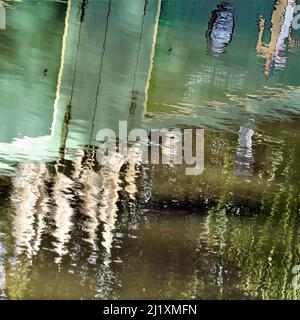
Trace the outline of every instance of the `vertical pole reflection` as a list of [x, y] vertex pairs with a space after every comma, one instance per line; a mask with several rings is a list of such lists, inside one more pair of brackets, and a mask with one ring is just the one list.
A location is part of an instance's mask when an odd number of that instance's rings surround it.
[[[82, 28], [86, 12], [87, 0], [82, 0], [79, 7], [79, 26], [74, 71], [72, 81], [69, 103], [67, 104], [61, 131], [60, 150], [60, 157], [56, 163], [57, 174], [54, 180], [53, 193], [53, 197], [56, 207], [54, 218], [56, 229], [53, 235], [56, 239], [54, 243], [55, 250], [58, 255], [56, 262], [60, 263], [63, 256], [68, 253], [66, 246], [70, 239], [70, 234], [73, 224], [72, 220], [74, 213], [71, 203], [73, 200], [73, 192], [75, 184], [73, 180], [67, 177], [64, 173], [59, 171], [60, 163], [64, 158], [69, 129], [69, 125], [72, 117], [72, 105], [77, 72], [81, 38]], [[65, 34], [67, 34], [69, 17], [71, 8], [71, 0], [68, 2], [68, 7], [66, 19], [66, 27]], [[64, 40], [63, 51], [65, 50], [65, 38]]]
[[65, 66], [65, 60], [66, 54], [67, 44], [69, 29], [69, 22], [71, 13], [72, 5], [72, 0], [68, 0], [67, 5], [65, 21], [65, 27], [62, 42], [62, 49], [61, 53], [60, 66], [57, 82], [56, 95], [54, 105], [54, 111], [53, 120], [51, 128], [51, 136], [53, 137], [55, 134], [56, 125], [56, 121], [58, 113], [59, 101], [60, 101], [62, 86], [62, 80], [64, 72]]
[[145, 0], [144, 8], [142, 18], [140, 33], [136, 58], [136, 63], [134, 71], [133, 82], [131, 94], [131, 99], [130, 112], [130, 116], [134, 116], [136, 110], [138, 95], [138, 91], [136, 91], [136, 82], [137, 74], [139, 63], [141, 47], [143, 35], [144, 34], [145, 18], [147, 13], [147, 9], [149, 2], [149, 0]]
[[102, 79], [103, 64], [106, 50], [106, 47], [108, 35], [109, 22], [111, 13], [112, 0], [109, 0], [106, 19], [106, 24], [104, 32], [104, 38], [102, 46], [102, 51], [100, 59], [100, 67], [98, 76], [97, 89], [96, 93], [95, 102], [92, 119], [92, 127], [90, 137], [90, 145], [94, 134], [95, 124], [96, 115], [98, 107], [98, 102], [100, 90]]
[[78, 66], [79, 55], [81, 39], [82, 29], [83, 24], [86, 12], [87, 0], [82, 0], [82, 1], [79, 8], [79, 15], [80, 15], [79, 19], [80, 21], [78, 34], [78, 38], [76, 50], [76, 54], [74, 70], [71, 88], [70, 99], [68, 104], [67, 104], [61, 131], [60, 152], [60, 157], [62, 158], [64, 157], [67, 140], [69, 131], [69, 128], [70, 122], [72, 118], [72, 105], [75, 86]]

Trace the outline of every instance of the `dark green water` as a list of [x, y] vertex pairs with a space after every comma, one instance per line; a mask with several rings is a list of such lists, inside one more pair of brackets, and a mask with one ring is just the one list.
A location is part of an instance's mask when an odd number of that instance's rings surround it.
[[[299, 62], [300, 31], [292, 27], [293, 9], [297, 1], [287, 0], [230, 1], [231, 8], [227, 14], [227, 34], [220, 33], [227, 43], [222, 45], [213, 37], [222, 26], [217, 19], [219, 1], [141, 0], [97, 0], [41, 1], [5, 1], [7, 26], [0, 35], [0, 299], [103, 299], [107, 298], [120, 299], [300, 299], [300, 291], [293, 287], [293, 267], [300, 264], [300, 140], [300, 95]], [[129, 128], [205, 128], [205, 170], [200, 176], [186, 176], [184, 166], [136, 165], [134, 153], [127, 165], [99, 166], [95, 158], [97, 145], [96, 134], [102, 127], [117, 130], [120, 119], [128, 121]]]

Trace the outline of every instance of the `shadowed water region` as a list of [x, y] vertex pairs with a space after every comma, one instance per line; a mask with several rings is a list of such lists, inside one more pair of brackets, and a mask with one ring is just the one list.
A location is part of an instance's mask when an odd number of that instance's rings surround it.
[[[121, 0], [9, 1], [0, 1], [6, 12], [6, 28], [0, 31], [0, 299], [300, 299], [300, 292], [293, 284], [293, 267], [300, 264], [300, 139], [300, 94], [299, 61], [300, 27], [295, 0], [233, 0], [226, 3], [220, 1], [140, 0]], [[205, 170], [198, 176], [186, 176], [185, 165], [141, 164], [139, 151], [130, 148], [125, 165], [116, 152], [113, 163], [100, 165], [96, 158], [99, 145], [95, 136], [100, 129], [108, 128], [118, 132], [119, 121], [128, 121], [128, 129], [195, 128], [205, 129], [204, 146]]]

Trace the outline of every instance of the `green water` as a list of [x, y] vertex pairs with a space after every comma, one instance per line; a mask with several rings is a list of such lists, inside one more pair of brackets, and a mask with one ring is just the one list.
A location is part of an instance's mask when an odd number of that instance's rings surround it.
[[[148, 299], [300, 299], [300, 291], [293, 287], [293, 267], [300, 264], [300, 169], [300, 83], [298, 73], [300, 31], [293, 28], [289, 16], [296, 1], [250, 0], [229, 1], [234, 13], [234, 26], [228, 42], [217, 55], [212, 48], [213, 39], [209, 39], [209, 25], [216, 26], [216, 21], [211, 19], [220, 1], [140, 0], [97, 0], [41, 1], [26, 0], [5, 2], [7, 26], [0, 35], [0, 299]], [[119, 120], [128, 121], [129, 128], [205, 128], [205, 170], [200, 176], [186, 176], [184, 166], [137, 165], [134, 154], [127, 165], [99, 166], [96, 160], [96, 133], [104, 127], [118, 131]], [[264, 33], [259, 27], [263, 20], [265, 24]]]

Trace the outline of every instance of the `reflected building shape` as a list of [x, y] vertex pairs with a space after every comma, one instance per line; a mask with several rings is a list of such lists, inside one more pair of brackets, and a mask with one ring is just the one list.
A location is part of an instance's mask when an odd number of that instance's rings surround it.
[[[55, 231], [51, 233], [55, 239], [52, 244], [57, 255], [56, 262], [61, 263], [62, 257], [67, 254], [73, 223], [74, 212], [72, 204], [78, 183], [84, 186], [84, 193], [80, 193], [80, 197], [83, 202], [83, 213], [87, 218], [84, 229], [87, 233], [86, 241], [95, 248], [99, 221], [103, 223], [103, 245], [107, 253], [107, 265], [109, 260], [117, 214], [117, 207], [121, 161], [113, 171], [109, 165], [98, 172], [88, 165], [82, 164], [82, 155], [67, 155], [69, 149], [75, 150], [91, 143], [97, 130], [104, 126], [116, 127], [119, 120], [133, 116], [143, 101], [143, 96], [151, 54], [153, 23], [156, 13], [156, 7], [160, 0], [140, 2], [133, 2], [108, 0], [91, 2], [76, 0], [69, 0], [64, 4], [47, 4], [44, 9], [56, 13], [56, 6], [65, 6], [65, 18], [60, 33], [54, 33], [62, 37], [56, 43], [51, 59], [57, 63], [53, 56], [60, 57], [60, 65], [48, 66], [49, 72], [47, 80], [58, 72], [55, 100], [50, 103], [56, 88], [53, 80], [50, 86], [43, 87], [35, 97], [28, 99], [32, 105], [53, 105], [51, 124], [49, 133], [49, 121], [41, 121], [44, 127], [35, 135], [30, 131], [23, 130], [20, 134], [15, 133], [1, 139], [0, 146], [1, 155], [5, 155], [8, 162], [21, 162], [14, 181], [14, 195], [12, 201], [16, 209], [16, 215], [14, 221], [14, 232], [17, 256], [25, 252], [29, 259], [39, 252], [45, 225], [44, 218], [48, 209], [46, 205], [48, 199], [45, 191], [46, 175], [50, 176], [49, 180], [52, 186], [51, 193]], [[36, 173], [40, 168], [40, 164], [28, 162], [28, 159], [47, 162], [57, 159], [55, 166], [57, 171], [52, 175], [43, 167], [43, 173]], [[67, 157], [74, 159], [74, 172], [70, 178], [60, 168]], [[134, 165], [130, 165], [126, 175], [129, 185], [127, 192], [134, 196]], [[39, 61], [27, 59], [28, 64], [42, 64], [42, 57], [35, 57]], [[24, 12], [18, 8], [29, 21], [31, 16], [29, 8], [25, 7]], [[82, 133], [74, 130], [78, 122], [84, 123]], [[28, 33], [32, 33], [32, 25], [21, 25]], [[124, 54], [121, 62], [115, 53], [121, 50]], [[112, 93], [106, 89], [112, 87], [120, 88]], [[39, 79], [29, 77], [33, 82], [39, 82]], [[123, 29], [124, 24], [128, 26], [128, 30]], [[99, 38], [99, 29], [103, 31]], [[119, 117], [114, 116], [120, 111]], [[35, 127], [30, 123], [30, 129]]]
[[223, 2], [217, 6], [217, 9], [212, 12], [212, 16], [209, 22], [208, 30], [206, 34], [207, 39], [210, 50], [213, 54], [217, 56], [225, 52], [225, 49], [229, 44], [232, 40], [233, 35], [235, 26], [235, 19], [234, 10], [232, 6], [227, 3]]
[[[8, 94], [7, 84], [0, 85], [4, 91], [3, 99], [8, 107], [2, 114], [7, 124], [14, 118], [14, 126], [0, 129], [0, 158], [5, 157], [5, 161], [0, 166], [4, 170], [14, 170], [6, 165], [7, 162], [18, 162], [29, 158], [33, 160], [52, 161], [59, 157], [71, 148], [75, 150], [91, 144], [96, 144], [95, 135], [101, 128], [108, 127], [117, 131], [119, 120], [130, 119], [132, 126], [138, 126], [135, 122], [140, 122], [149, 66], [157, 5], [161, 0], [133, 2], [108, 0], [94, 1], [69, 0], [65, 3], [49, 3], [38, 6], [49, 11], [47, 17], [54, 21], [50, 14], [65, 10], [65, 20], [61, 19], [59, 32], [51, 33], [51, 42], [56, 44], [51, 47], [53, 52], [49, 53], [54, 66], [48, 66], [48, 76], [40, 75], [35, 67], [43, 64], [44, 56], [37, 56], [33, 59], [26, 59], [26, 67], [28, 74], [23, 74], [30, 80], [22, 82], [21, 88], [38, 83], [41, 88], [37, 87], [31, 91], [34, 96], [22, 101], [22, 112], [14, 107], [21, 108], [21, 100], [15, 101], [19, 96]], [[31, 5], [23, 2], [15, 11], [19, 10], [22, 16], [20, 29], [27, 35], [40, 28], [28, 23], [32, 18]], [[23, 110], [38, 117], [31, 118], [38, 121], [35, 126], [29, 121], [24, 124]], [[29, 51], [28, 43], [24, 42], [25, 48], [19, 48], [20, 53]], [[11, 116], [11, 109], [21, 115], [20, 119]], [[23, 61], [10, 62], [23, 68]], [[50, 38], [41, 32], [43, 39]], [[13, 97], [14, 108], [10, 108]], [[60, 65], [57, 59], [52, 59], [60, 56]], [[20, 95], [26, 96], [20, 89]], [[118, 52], [123, 53], [120, 59]], [[54, 78], [58, 74], [56, 84]], [[22, 156], [18, 153], [22, 148]], [[14, 33], [11, 37], [18, 37]], [[37, 21], [37, 24], [45, 22]]]
[[294, 16], [294, 12], [296, 5], [296, 0], [277, 0], [273, 11], [271, 20], [272, 26], [270, 30], [270, 42], [267, 44], [263, 42], [264, 33], [265, 33], [266, 22], [265, 18], [261, 16], [259, 20], [259, 29], [258, 40], [257, 44], [256, 49], [258, 55], [262, 55], [265, 59], [264, 70], [264, 74], [267, 79], [273, 74], [276, 69], [285, 69], [287, 59], [286, 55], [287, 45], [287, 40], [290, 36], [292, 24]]

